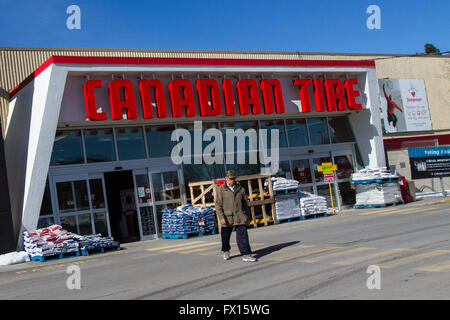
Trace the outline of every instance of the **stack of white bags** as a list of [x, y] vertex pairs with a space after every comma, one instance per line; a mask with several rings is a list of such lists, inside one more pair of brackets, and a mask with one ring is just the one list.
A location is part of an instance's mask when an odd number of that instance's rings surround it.
[[297, 195], [300, 201], [301, 215], [304, 216], [318, 214], [327, 213], [328, 209], [326, 198], [322, 196], [318, 196], [307, 192], [298, 192]]
[[[287, 179], [283, 177], [272, 177], [271, 180], [272, 180], [273, 190], [275, 191], [298, 188], [299, 182], [295, 180], [289, 179]], [[266, 188], [268, 186], [268, 182], [266, 179], [265, 184]]]
[[401, 192], [399, 183], [397, 181], [393, 182], [384, 179], [394, 179], [399, 177], [394, 175], [387, 170], [386, 167], [367, 167], [352, 175], [352, 182], [355, 186], [356, 194], [356, 206], [393, 204], [394, 203], [401, 202]]
[[284, 194], [275, 196], [275, 205], [277, 217], [278, 220], [282, 220], [301, 216], [301, 213], [299, 203], [299, 199], [297, 193], [291, 194]]
[[363, 169], [352, 175], [352, 180], [357, 181], [368, 180], [372, 180], [390, 178], [397, 178], [397, 176], [392, 174], [386, 167], [367, 167]]
[[356, 184], [356, 201], [355, 205], [378, 205], [391, 204], [399, 202], [401, 198], [401, 193], [399, 183], [396, 182], [386, 183], [381, 184], [377, 183], [367, 184]]

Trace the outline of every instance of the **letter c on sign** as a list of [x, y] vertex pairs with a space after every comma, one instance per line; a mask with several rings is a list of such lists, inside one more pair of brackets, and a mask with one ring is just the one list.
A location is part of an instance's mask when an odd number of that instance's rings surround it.
[[83, 86], [84, 98], [85, 102], [86, 114], [88, 119], [93, 121], [102, 120], [107, 120], [107, 114], [103, 112], [98, 114], [97, 110], [95, 98], [94, 88], [98, 88], [102, 87], [102, 80], [88, 80]]

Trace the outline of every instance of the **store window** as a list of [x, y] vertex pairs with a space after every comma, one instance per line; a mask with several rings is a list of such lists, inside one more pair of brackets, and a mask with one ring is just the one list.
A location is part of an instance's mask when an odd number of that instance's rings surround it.
[[113, 132], [112, 129], [92, 129], [90, 130], [85, 130], [84, 139], [85, 137], [85, 143], [87, 162], [90, 163], [95, 162], [114, 161], [116, 160], [113, 136]]
[[[260, 164], [247, 164], [249, 163], [243, 164], [238, 164], [234, 163], [236, 164], [227, 164], [226, 167], [227, 170], [233, 170], [235, 171], [237, 176], [243, 176], [247, 175], [260, 174], [261, 172], [261, 168]], [[245, 156], [246, 160], [247, 162], [249, 158], [249, 153], [247, 152]]]
[[[234, 141], [234, 147], [233, 151], [235, 154], [238, 150], [242, 152], [254, 151], [258, 150], [258, 121], [252, 121], [250, 122], [230, 122], [221, 124], [221, 128], [223, 136], [223, 141], [226, 152], [230, 151], [231, 146], [229, 144], [227, 140], [227, 130], [234, 130], [230, 133], [235, 136], [230, 135], [229, 138]], [[239, 129], [242, 129], [242, 135]]]
[[[223, 178], [225, 175], [225, 166], [222, 164], [214, 164], [210, 165], [198, 164], [183, 164], [184, 181], [190, 182], [194, 182], [210, 180], [219, 178]], [[186, 191], [189, 195], [189, 190], [186, 182]]]
[[350, 129], [347, 118], [345, 117], [338, 117], [334, 118], [329, 118], [328, 121], [330, 131], [331, 141], [333, 143], [338, 143], [353, 142], [354, 138]]
[[352, 155], [343, 155], [341, 156], [335, 156], [334, 158], [334, 162], [337, 166], [337, 172], [336, 170], [337, 179], [347, 179], [351, 178], [351, 174], [354, 172], [353, 167], [353, 160]]
[[92, 234], [92, 226], [91, 215], [89, 214], [82, 214], [77, 216], [78, 222], [79, 234], [82, 235], [87, 235]]
[[90, 179], [89, 182], [90, 186], [92, 209], [100, 209], [105, 208], [105, 203], [103, 190], [102, 179]]
[[[282, 161], [278, 162], [278, 170], [276, 174], [274, 174], [278, 177], [283, 177], [287, 179], [292, 179], [292, 176], [290, 166], [290, 161], [288, 160], [284, 161]], [[272, 172], [267, 170], [274, 169], [273, 168], [265, 167], [263, 169], [264, 172]]]
[[352, 187], [352, 186], [350, 182], [340, 182], [342, 183], [338, 183], [339, 191], [341, 199], [341, 204], [344, 208], [346, 207], [350, 207], [355, 204], [356, 200], [356, 196], [355, 191]]
[[309, 161], [308, 159], [301, 159], [299, 160], [293, 160], [292, 162], [292, 166], [293, 178], [299, 182], [301, 184], [307, 184], [312, 183], [312, 179], [310, 166]]
[[308, 144], [308, 135], [306, 125], [306, 120], [304, 119], [298, 119], [296, 120], [286, 120], [286, 124], [287, 134], [289, 142], [290, 147], [296, 147], [307, 146]]
[[137, 192], [138, 192], [138, 203], [140, 204], [147, 203], [151, 203], [152, 201], [151, 191], [148, 176], [147, 174], [136, 174], [135, 176]]
[[99, 232], [102, 236], [108, 236], [108, 232], [107, 221], [106, 212], [97, 212], [99, 213], [94, 213], [94, 219], [95, 231], [98, 235]]
[[134, 127], [132, 128], [116, 128], [116, 136], [118, 152], [119, 160], [125, 160], [142, 159], [146, 158], [146, 155], [144, 139], [141, 127]]
[[55, 165], [78, 164], [83, 163], [84, 159], [82, 147], [82, 143], [81, 130], [74, 130], [70, 131], [57, 131], [55, 137], [50, 163], [53, 167]]
[[178, 179], [178, 175], [177, 171], [172, 171], [168, 172], [152, 173], [152, 180], [154, 191], [155, 201], [166, 201], [178, 199], [180, 198], [180, 191]]
[[331, 158], [329, 157], [322, 157], [318, 158], [313, 158], [312, 160], [313, 162], [315, 179], [316, 183], [319, 182], [324, 182], [324, 175], [322, 172], [318, 171], [318, 167], [322, 165], [322, 163], [329, 163], [331, 162]]
[[171, 137], [172, 133], [176, 128], [172, 125], [165, 126], [158, 126], [146, 127], [145, 130], [147, 141], [149, 156], [150, 158], [167, 157], [171, 157], [171, 152], [174, 147], [177, 143], [176, 141], [171, 141]]
[[56, 186], [59, 212], [62, 213], [78, 211], [85, 210], [89, 210], [89, 202], [87, 192], [86, 180], [81, 180], [77, 181], [63, 182], [56, 183]]
[[78, 234], [77, 224], [76, 220], [76, 216], [64, 216], [60, 217], [60, 223], [63, 229], [72, 233], [74, 233]]
[[326, 118], [310, 118], [312, 119], [308, 119], [308, 123], [309, 133], [312, 145], [328, 144], [330, 143], [329, 139], [327, 123]]
[[271, 149], [271, 142], [272, 130], [278, 130], [278, 133], [279, 137], [278, 142], [279, 148], [283, 148], [287, 147], [287, 143], [286, 138], [284, 122], [283, 120], [277, 120], [273, 121], [265, 120], [261, 120], [260, 123], [260, 129], [266, 129], [267, 131], [266, 139], [267, 141], [267, 149]]

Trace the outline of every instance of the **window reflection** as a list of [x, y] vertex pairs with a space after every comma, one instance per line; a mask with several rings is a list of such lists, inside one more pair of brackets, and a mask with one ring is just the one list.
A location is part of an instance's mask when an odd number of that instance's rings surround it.
[[351, 131], [346, 117], [338, 117], [334, 118], [330, 118], [328, 121], [332, 143], [338, 143], [353, 142], [354, 140], [353, 136]]
[[93, 179], [89, 180], [91, 196], [92, 208], [94, 209], [105, 208], [105, 204], [104, 197], [102, 181], [101, 179]]
[[305, 184], [312, 183], [311, 171], [308, 159], [302, 159], [300, 160], [293, 160], [292, 163], [293, 173], [294, 179], [298, 181], [301, 184]]
[[148, 147], [149, 156], [152, 158], [159, 157], [169, 157], [173, 148], [177, 143], [176, 141], [171, 141], [171, 137], [172, 133], [176, 128], [172, 125], [162, 126], [146, 127], [145, 129]]
[[178, 181], [178, 176], [177, 171], [173, 171], [169, 172], [153, 173], [152, 176], [152, 181], [154, 189], [155, 201], [164, 201], [178, 199], [180, 198], [180, 191]]
[[85, 142], [87, 162], [90, 163], [95, 162], [112, 161], [116, 160], [114, 147], [113, 134], [112, 129], [100, 129], [96, 130], [85, 130]]
[[59, 211], [59, 213], [85, 210], [89, 210], [89, 199], [88, 201], [86, 182], [84, 179], [79, 181], [67, 182], [62, 182], [56, 183], [57, 194]]
[[341, 156], [335, 156], [334, 159], [336, 166], [337, 164], [337, 169], [336, 173], [338, 179], [345, 179], [350, 178], [352, 173], [354, 172], [353, 167], [353, 163], [352, 156], [350, 155], [345, 155]]
[[298, 119], [296, 120], [286, 120], [287, 136], [288, 134], [289, 143], [290, 147], [308, 146], [308, 139], [306, 125], [306, 120], [304, 119]]
[[124, 160], [141, 159], [146, 158], [145, 145], [141, 127], [135, 127], [131, 128], [116, 128], [116, 135], [118, 152], [119, 160]]
[[329, 144], [329, 139], [328, 132], [327, 123], [325, 118], [310, 118], [312, 119], [308, 119], [308, 125], [311, 142], [312, 145]]
[[79, 164], [84, 162], [82, 147], [81, 130], [75, 130], [71, 131], [56, 131], [51, 158], [50, 165]]
[[283, 148], [287, 147], [286, 137], [285, 130], [284, 121], [282, 120], [268, 121], [270, 120], [264, 120], [260, 121], [260, 129], [266, 129], [267, 131], [266, 140], [267, 138], [267, 148], [270, 149], [271, 147], [271, 141], [272, 131], [270, 130], [278, 130], [279, 138], [278, 145], [279, 143], [279, 148]]

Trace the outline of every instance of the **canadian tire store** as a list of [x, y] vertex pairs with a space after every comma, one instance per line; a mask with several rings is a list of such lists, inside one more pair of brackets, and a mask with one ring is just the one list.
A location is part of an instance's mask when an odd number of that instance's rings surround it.
[[[337, 165], [332, 191], [338, 208], [352, 204], [350, 175], [359, 168], [367, 166], [385, 166], [385, 161], [378, 106], [378, 87], [374, 61], [278, 60], [172, 58], [129, 58], [52, 56], [12, 92], [5, 138], [5, 149], [13, 216], [18, 232], [54, 223], [61, 224], [65, 229], [81, 234], [101, 233], [112, 236], [121, 241], [128, 241], [157, 238], [161, 232], [161, 209], [189, 203], [191, 197], [185, 188], [188, 182], [222, 178], [227, 170], [234, 169], [238, 175], [256, 174], [270, 169], [278, 175], [299, 181], [301, 190], [325, 196], [329, 196], [329, 189], [317, 167], [326, 161]], [[250, 136], [253, 132], [267, 144], [252, 145]], [[229, 133], [238, 131], [249, 135], [229, 137]], [[261, 153], [261, 146], [278, 152]], [[181, 142], [191, 146], [181, 153]], [[213, 148], [212, 160], [204, 155]], [[182, 162], [174, 161], [174, 154], [183, 158]], [[239, 153], [243, 155], [244, 162], [237, 161]], [[257, 153], [256, 162], [250, 159]]]

